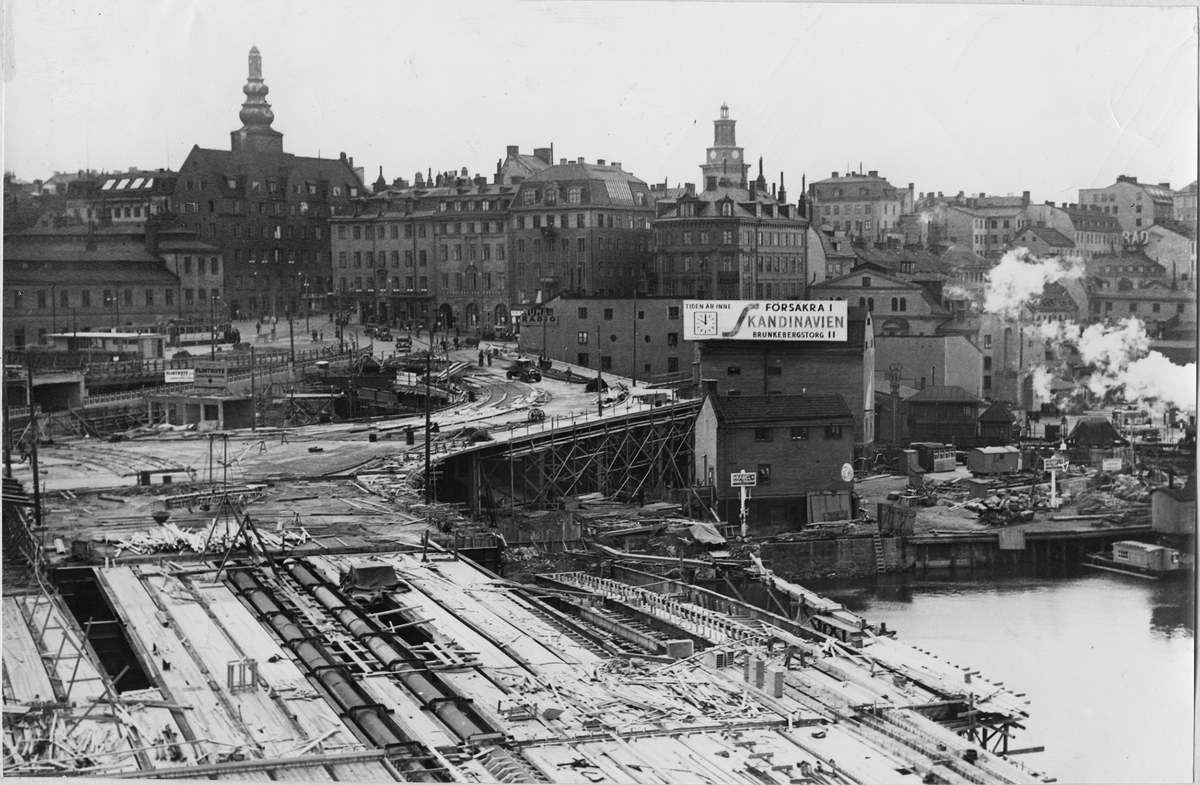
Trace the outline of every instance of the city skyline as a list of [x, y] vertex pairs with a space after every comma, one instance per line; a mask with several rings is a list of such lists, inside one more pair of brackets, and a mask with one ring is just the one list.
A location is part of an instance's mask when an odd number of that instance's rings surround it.
[[[225, 150], [240, 108], [249, 47], [262, 51], [264, 77], [286, 151], [305, 156], [352, 156], [370, 184], [382, 169], [386, 179], [461, 168], [489, 177], [510, 143], [527, 152], [554, 144], [555, 158], [614, 159], [645, 182], [699, 182], [698, 167], [721, 103], [727, 103], [753, 168], [762, 156], [768, 183], [784, 172], [795, 195], [802, 175], [813, 181], [862, 167], [916, 191], [1032, 193], [1035, 200], [1077, 201], [1078, 189], [1107, 185], [1122, 173], [1180, 188], [1196, 178], [1196, 8], [1047, 6], [827, 6], [733, 3], [457, 3], [398, 7], [364, 2], [243, 7], [215, 1], [92, 6], [38, 3], [10, 6], [6, 33], [13, 44], [6, 62], [5, 169], [27, 181], [77, 169], [178, 168], [193, 145]], [[661, 51], [668, 29], [682, 34], [677, 57]]]

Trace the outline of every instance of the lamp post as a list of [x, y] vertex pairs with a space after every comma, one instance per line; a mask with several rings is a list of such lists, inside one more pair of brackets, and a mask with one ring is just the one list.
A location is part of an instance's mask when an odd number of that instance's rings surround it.
[[425, 389], [425, 453], [424, 457], [425, 467], [425, 498], [426, 504], [431, 504], [433, 500], [433, 490], [431, 470], [431, 405], [430, 401], [431, 389], [430, 385], [432, 365], [432, 356], [437, 324], [436, 318], [431, 323], [429, 334], [429, 347], [426, 360]]

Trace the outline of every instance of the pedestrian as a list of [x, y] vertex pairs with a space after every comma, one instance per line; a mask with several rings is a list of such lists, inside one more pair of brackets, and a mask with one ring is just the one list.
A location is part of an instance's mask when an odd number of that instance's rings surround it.
[[256, 322], [256, 336], [261, 335], [261, 331], [262, 325], [261, 320], [260, 320]]
[[493, 359], [494, 355], [494, 349], [493, 351], [488, 353], [487, 358], [487, 365], [490, 367], [492, 364]]
[[456, 336], [453, 340], [453, 345], [455, 350], [459, 350], [459, 338]]
[[322, 341], [323, 341], [323, 330], [319, 331], [318, 332], [319, 340]]
[[479, 367], [484, 367], [484, 352], [480, 349], [478, 357], [478, 363]]

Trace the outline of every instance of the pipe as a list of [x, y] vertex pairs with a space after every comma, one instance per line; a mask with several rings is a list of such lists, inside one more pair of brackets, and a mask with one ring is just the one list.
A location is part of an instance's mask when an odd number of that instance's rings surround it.
[[[242, 569], [229, 572], [229, 579], [235, 587], [259, 613], [263, 622], [272, 628], [308, 670], [327, 690], [329, 694], [372, 744], [383, 749], [402, 747], [409, 748], [414, 742], [388, 720], [386, 710], [373, 701], [352, 681], [346, 677], [341, 666], [330, 659], [280, 607], [270, 594], [254, 576]], [[436, 775], [419, 761], [401, 759], [396, 762], [409, 772], [421, 777], [436, 780]]]
[[[387, 635], [365, 620], [305, 564], [293, 562], [289, 567], [290, 575], [341, 623], [360, 643], [366, 647], [391, 671], [411, 664], [418, 657], [407, 651], [402, 651], [403, 645], [392, 635]], [[396, 674], [399, 681], [429, 710], [433, 713], [456, 735], [465, 742], [479, 736], [501, 732], [473, 711], [465, 710], [454, 701], [460, 695], [434, 673], [410, 671]]]

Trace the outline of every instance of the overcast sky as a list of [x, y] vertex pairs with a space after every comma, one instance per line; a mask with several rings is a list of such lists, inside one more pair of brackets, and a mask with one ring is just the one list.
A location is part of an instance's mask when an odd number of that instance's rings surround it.
[[510, 143], [526, 151], [553, 144], [556, 157], [616, 160], [646, 182], [694, 182], [720, 106], [727, 101], [749, 161], [762, 156], [771, 183], [783, 172], [795, 196], [803, 174], [818, 180], [860, 165], [919, 191], [1015, 193], [1030, 189], [1035, 200], [1076, 201], [1078, 188], [1110, 185], [1119, 173], [1178, 188], [1197, 178], [1197, 8], [1052, 6], [590, 2], [265, 2], [181, 1], [65, 2], [7, 1], [4, 166], [26, 180], [48, 177], [55, 170], [180, 167], [192, 145], [228, 150], [229, 132], [237, 128], [250, 46], [259, 47], [273, 111], [287, 153], [331, 157], [345, 150], [373, 181], [382, 165], [386, 179], [462, 167], [489, 177]]

